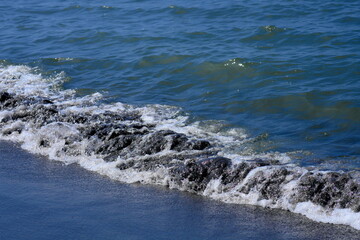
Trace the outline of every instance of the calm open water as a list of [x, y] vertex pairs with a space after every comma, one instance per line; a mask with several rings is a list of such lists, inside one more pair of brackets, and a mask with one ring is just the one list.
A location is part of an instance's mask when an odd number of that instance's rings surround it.
[[360, 169], [360, 1], [352, 1], [204, 1], [121, 1], [110, 0], [98, 1], [52, 1], [22, 0], [15, 1], [2, 0], [0, 4], [0, 57], [2, 65], [22, 64], [39, 68], [43, 75], [64, 71], [68, 80], [64, 87], [78, 90], [79, 95], [100, 91], [109, 97], [109, 101], [118, 101], [133, 104], [166, 104], [180, 107], [195, 119], [220, 120], [233, 127], [244, 128], [249, 135], [258, 138], [256, 151], [271, 151], [290, 152], [294, 160], [303, 165], [317, 165], [326, 169]]

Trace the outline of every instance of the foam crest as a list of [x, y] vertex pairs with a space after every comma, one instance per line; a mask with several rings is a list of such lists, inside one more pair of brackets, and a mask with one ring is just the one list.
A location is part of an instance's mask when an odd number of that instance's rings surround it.
[[244, 129], [228, 128], [222, 121], [203, 121], [191, 122], [188, 116], [177, 107], [158, 105], [149, 105], [140, 107], [119, 103], [106, 104], [101, 101], [102, 95], [97, 93], [77, 98], [73, 91], [63, 90], [58, 86], [65, 80], [63, 74], [48, 78], [35, 74], [35, 70], [25, 66], [0, 67], [0, 138], [20, 143], [22, 147], [30, 152], [43, 155], [66, 164], [76, 163], [84, 168], [123, 182], [130, 183], [157, 184], [202, 195], [228, 203], [249, 204], [273, 208], [280, 208], [304, 215], [316, 221], [349, 225], [360, 230], [360, 185], [358, 175], [344, 172], [327, 172], [308, 169], [291, 164], [291, 159], [287, 154], [274, 152], [260, 153], [250, 150], [252, 142], [259, 139], [249, 138]]
[[48, 97], [56, 95], [71, 94], [74, 92], [72, 91], [57, 91], [54, 93], [57, 87], [61, 85], [65, 80], [63, 72], [58, 74], [51, 78], [43, 78], [41, 74], [36, 74], [36, 69], [33, 69], [27, 66], [19, 65], [12, 65], [4, 67], [0, 67], [0, 89], [6, 89], [7, 92], [19, 95], [30, 96], [35, 96]]

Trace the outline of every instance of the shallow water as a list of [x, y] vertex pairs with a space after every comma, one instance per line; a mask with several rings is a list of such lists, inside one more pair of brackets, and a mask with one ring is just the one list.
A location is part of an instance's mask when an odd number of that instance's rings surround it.
[[31, 155], [11, 144], [0, 142], [0, 213], [0, 235], [1, 239], [69, 239], [134, 239], [269, 239], [350, 239], [357, 239], [358, 231], [351, 228], [337, 225], [315, 223], [301, 216], [279, 210], [269, 210], [258, 207], [225, 204], [210, 200], [190, 194], [151, 186], [131, 185], [125, 185], [86, 171], [74, 165], [65, 166], [59, 163]]

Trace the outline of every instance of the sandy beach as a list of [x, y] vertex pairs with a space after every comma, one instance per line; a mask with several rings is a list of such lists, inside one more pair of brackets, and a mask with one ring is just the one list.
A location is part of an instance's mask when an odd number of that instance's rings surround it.
[[0, 210], [1, 214], [0, 221], [1, 239], [68, 239], [70, 235], [72, 239], [236, 239], [320, 239], [358, 239], [359, 231], [347, 226], [316, 223], [302, 216], [281, 210], [270, 210], [252, 206], [225, 204], [188, 193], [171, 190], [161, 187], [132, 184], [123, 184], [83, 169], [75, 165], [66, 165], [27, 153], [12, 143], [0, 142]]

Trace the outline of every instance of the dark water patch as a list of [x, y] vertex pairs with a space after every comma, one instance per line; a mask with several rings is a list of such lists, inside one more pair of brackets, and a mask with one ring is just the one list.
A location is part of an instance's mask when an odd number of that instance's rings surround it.
[[343, 17], [339, 19], [336, 20], [340, 22], [342, 23], [349, 24], [359, 25], [360, 23], [360, 18], [358, 17], [346, 16], [348, 17]]
[[180, 15], [182, 15], [190, 13], [199, 10], [196, 8], [183, 7], [181, 6], [172, 5], [168, 6], [169, 11], [170, 9], [171, 14]]
[[[340, 119], [345, 119], [353, 121], [355, 124], [360, 121], [360, 108], [356, 107], [351, 107], [351, 103], [344, 101], [340, 101], [333, 105], [326, 103], [326, 105], [315, 104], [311, 103], [317, 101], [317, 97], [318, 98], [323, 98], [322, 97], [320, 92], [311, 92], [298, 95], [290, 95], [273, 98], [263, 98], [260, 100], [252, 100], [250, 108], [257, 112], [278, 113], [286, 111], [288, 113], [303, 119], [309, 119], [324, 118], [328, 117]], [[238, 102], [238, 105], [244, 105], [247, 103], [245, 102]], [[321, 102], [321, 99], [317, 102]]]
[[122, 40], [122, 41], [130, 43], [133, 43], [145, 41], [153, 42], [160, 41], [166, 41], [168, 42], [173, 40], [170, 38], [158, 36], [151, 37], [151, 36], [142, 37], [140, 36], [134, 36], [132, 37], [130, 36], [126, 38]]
[[171, 65], [181, 63], [185, 64], [183, 63], [189, 62], [187, 61], [193, 57], [194, 56], [186, 55], [168, 56], [164, 55], [161, 55], [157, 56], [148, 56], [143, 58], [137, 65], [137, 67], [141, 69], [144, 68], [148, 68], [157, 67], [164, 68], [160, 65]]

